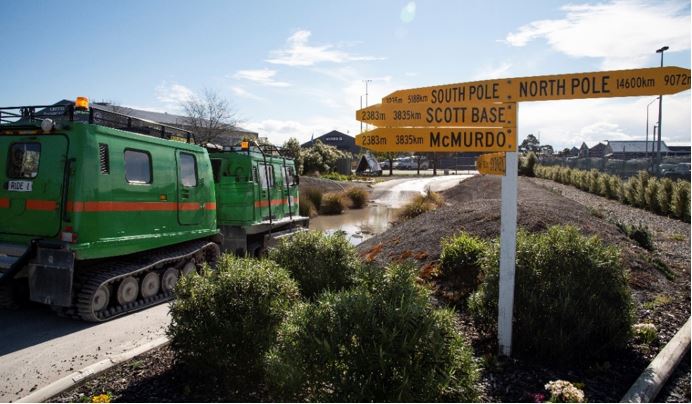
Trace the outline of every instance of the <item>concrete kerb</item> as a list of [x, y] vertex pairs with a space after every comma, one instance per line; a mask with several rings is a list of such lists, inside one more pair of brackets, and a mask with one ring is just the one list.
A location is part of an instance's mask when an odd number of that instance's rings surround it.
[[635, 382], [622, 399], [621, 402], [639, 403], [644, 402], [650, 402], [654, 400], [669, 377], [675, 369], [690, 346], [691, 333], [690, 322], [690, 317], [683, 326], [660, 352]]
[[122, 363], [140, 355], [169, 343], [169, 339], [164, 336], [126, 352], [115, 355], [79, 370], [31, 393], [17, 401], [19, 403], [36, 403], [43, 402], [72, 388], [79, 385], [116, 365]]

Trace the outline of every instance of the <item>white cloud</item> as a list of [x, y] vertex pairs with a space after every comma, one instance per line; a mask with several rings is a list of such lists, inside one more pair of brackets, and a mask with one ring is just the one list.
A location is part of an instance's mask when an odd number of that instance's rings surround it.
[[[655, 97], [638, 97], [613, 100], [605, 99], [597, 99], [522, 103], [519, 109], [519, 141], [531, 133], [536, 134], [540, 132], [542, 144], [551, 144], [557, 149], [574, 146], [579, 147], [583, 141], [592, 146], [605, 140], [646, 140], [646, 106]], [[662, 139], [668, 144], [690, 144], [690, 93], [684, 93], [672, 96], [665, 96], [663, 102], [663, 126]], [[654, 102], [649, 109], [649, 140], [653, 135], [653, 126], [658, 116], [658, 103]]]
[[517, 32], [507, 34], [506, 41], [511, 45], [521, 47], [534, 40], [544, 38], [553, 49], [572, 57], [582, 57], [603, 58], [602, 67], [606, 69], [632, 68], [647, 65], [658, 59], [654, 51], [663, 45], [669, 45], [672, 52], [690, 49], [690, 25], [689, 2], [674, 0], [653, 4], [647, 3], [640, 0], [632, 1], [615, 0], [608, 3], [567, 5], [560, 8], [567, 14], [561, 19], [534, 21], [519, 28]]
[[181, 105], [182, 104], [193, 99], [195, 95], [193, 91], [183, 85], [175, 83], [169, 84], [165, 81], [155, 88], [155, 93], [157, 100], [164, 104], [166, 110], [180, 111]]
[[246, 122], [243, 126], [248, 129], [259, 133], [259, 137], [267, 137], [270, 142], [277, 145], [281, 145], [292, 137], [298, 139], [301, 144], [310, 140], [313, 134], [315, 138], [334, 130], [354, 136], [357, 134], [357, 124], [353, 122], [344, 120], [342, 118], [322, 117], [317, 117], [305, 121], [269, 119], [255, 122]]
[[287, 40], [287, 46], [283, 49], [270, 51], [270, 58], [265, 61], [274, 64], [280, 64], [292, 66], [311, 66], [322, 62], [343, 63], [353, 61], [362, 61], [381, 60], [382, 58], [367, 56], [355, 56], [341, 50], [335, 49], [335, 46], [330, 44], [318, 46], [312, 46], [307, 44], [312, 32], [305, 30], [299, 30], [292, 34]]
[[231, 86], [231, 91], [238, 97], [260, 101], [264, 100], [264, 99], [254, 94], [249, 92], [243, 88], [237, 86], [233, 86], [232, 88]]
[[416, 11], [416, 3], [414, 2], [409, 2], [403, 7], [401, 11], [400, 16], [401, 21], [405, 23], [409, 23], [413, 21], [415, 19]]
[[288, 87], [292, 85], [286, 82], [278, 81], [277, 82], [274, 78], [278, 71], [264, 68], [266, 69], [250, 70], [240, 70], [236, 72], [233, 76], [234, 79], [241, 80], [247, 80], [264, 85], [268, 86], [279, 87]]
[[473, 80], [485, 80], [501, 78], [505, 77], [513, 65], [508, 62], [503, 62], [498, 65], [489, 65], [481, 67], [474, 76]]

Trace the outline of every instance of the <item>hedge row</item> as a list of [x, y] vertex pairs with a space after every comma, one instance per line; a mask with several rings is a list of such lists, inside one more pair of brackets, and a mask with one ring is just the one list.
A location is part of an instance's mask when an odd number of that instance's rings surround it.
[[548, 179], [564, 184], [574, 186], [584, 191], [599, 195], [610, 199], [617, 200], [625, 204], [651, 211], [655, 213], [672, 217], [689, 222], [690, 218], [690, 182], [682, 180], [673, 181], [667, 178], [660, 179], [652, 176], [647, 171], [639, 171], [637, 175], [624, 180], [617, 176], [606, 174], [594, 169], [589, 171], [555, 166], [539, 166], [534, 169], [536, 177]]

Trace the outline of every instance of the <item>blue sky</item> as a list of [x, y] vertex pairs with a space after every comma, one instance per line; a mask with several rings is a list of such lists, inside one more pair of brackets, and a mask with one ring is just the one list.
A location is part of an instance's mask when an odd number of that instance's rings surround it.
[[[373, 105], [393, 90], [484, 79], [658, 66], [661, 58], [654, 50], [668, 44], [664, 64], [690, 68], [690, 1], [475, 1], [463, 0], [389, 1], [19, 1], [0, 1], [0, 37], [4, 39], [0, 68], [0, 106], [48, 103], [81, 95], [143, 109], [180, 113], [180, 103], [209, 87], [230, 100], [242, 126], [256, 131], [278, 145], [290, 137], [305, 141], [334, 129], [356, 135], [361, 125], [354, 118], [369, 79], [368, 103]], [[541, 143], [562, 147], [620, 139], [644, 139], [646, 128], [646, 107], [654, 97], [522, 103], [519, 110], [519, 135], [524, 138], [528, 133], [540, 134]], [[690, 144], [690, 90], [664, 99], [663, 139], [670, 144]], [[649, 109], [651, 123], [656, 119], [656, 102]]]

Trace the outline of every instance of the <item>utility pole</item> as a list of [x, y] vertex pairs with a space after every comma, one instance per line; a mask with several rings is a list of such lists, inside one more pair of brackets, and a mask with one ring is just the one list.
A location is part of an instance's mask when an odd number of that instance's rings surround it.
[[[656, 160], [656, 166], [655, 170], [656, 174], [660, 174], [661, 154], [661, 145], [662, 123], [662, 94], [659, 97], [659, 107], [658, 130], [658, 138]], [[656, 50], [656, 53], [661, 53], [661, 60], [660, 67], [663, 67], [663, 52], [669, 49], [668, 45]]]
[[[645, 151], [645, 158], [648, 158], [648, 148], [649, 128], [649, 106], [659, 98], [657, 97], [647, 104], [646, 132]], [[652, 139], [652, 154], [653, 152], [653, 140], [654, 142], [656, 138]]]
[[[363, 80], [363, 81], [365, 84], [365, 106], [367, 109], [368, 105], [368, 83], [373, 81], [371, 80]], [[367, 131], [369, 127], [367, 123], [366, 125], [366, 129]]]

